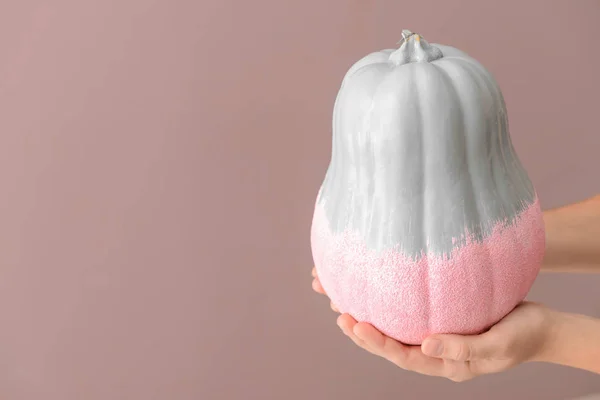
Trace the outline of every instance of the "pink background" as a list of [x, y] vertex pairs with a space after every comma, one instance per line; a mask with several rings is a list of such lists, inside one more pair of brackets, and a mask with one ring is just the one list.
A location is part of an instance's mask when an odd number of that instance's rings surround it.
[[[465, 399], [559, 399], [600, 390], [600, 379], [592, 374], [549, 365], [528, 365], [459, 385], [402, 371], [361, 351], [342, 336], [325, 299], [311, 293], [309, 231], [314, 198], [329, 159], [331, 109], [341, 79], [350, 64], [371, 50], [394, 46], [404, 27], [423, 34], [430, 41], [455, 45], [479, 59], [498, 78], [508, 104], [513, 141], [538, 190], [545, 209], [599, 193], [600, 135], [598, 128], [600, 2], [592, 0], [564, 1], [530, 1], [254, 0], [96, 0], [4, 0], [0, 6], [0, 398], [8, 400], [109, 400], [128, 399], [210, 400]], [[597, 293], [600, 277], [540, 276], [530, 297], [561, 309], [600, 316]]]

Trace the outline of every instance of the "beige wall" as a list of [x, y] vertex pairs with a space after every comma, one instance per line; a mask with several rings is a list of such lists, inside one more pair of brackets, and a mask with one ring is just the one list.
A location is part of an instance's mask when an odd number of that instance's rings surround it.
[[[10, 400], [93, 400], [144, 399], [193, 400], [524, 399], [562, 399], [600, 390], [600, 380], [592, 374], [550, 366], [528, 365], [506, 373], [458, 385], [401, 371], [359, 350], [341, 335], [325, 300], [311, 293], [309, 231], [313, 201], [329, 159], [331, 108], [341, 77], [352, 62], [369, 51], [394, 45], [403, 27], [420, 32], [430, 41], [456, 45], [477, 58], [495, 74], [506, 95], [514, 144], [536, 185], [545, 207], [556, 206], [600, 192], [600, 133], [598, 129], [600, 78], [600, 4], [597, 0], [549, 1], [235, 0], [7, 0], [0, 2], [0, 398]], [[541, 276], [531, 296], [561, 309], [600, 315], [599, 277]]]

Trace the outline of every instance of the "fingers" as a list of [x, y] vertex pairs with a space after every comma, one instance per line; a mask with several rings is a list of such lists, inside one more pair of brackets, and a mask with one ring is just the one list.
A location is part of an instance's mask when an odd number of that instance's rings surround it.
[[404, 345], [397, 341], [384, 335], [371, 325], [366, 323], [359, 323], [347, 314], [342, 314], [338, 319], [338, 324], [344, 333], [357, 345], [373, 354], [381, 357], [391, 362], [400, 368], [426, 375], [433, 376], [445, 376], [449, 375], [446, 361], [436, 358], [430, 358], [423, 354], [418, 346], [410, 346]]
[[[321, 294], [326, 295], [326, 293], [318, 278], [316, 270], [317, 269], [313, 267], [312, 272], [313, 279], [312, 286], [313, 290], [318, 293]], [[330, 303], [330, 307], [334, 312], [338, 312], [339, 314], [339, 311], [335, 305], [331, 301]]]
[[488, 359], [498, 355], [500, 347], [492, 335], [486, 333], [479, 335], [466, 336], [456, 335], [435, 335], [424, 340], [421, 348], [423, 353], [431, 357], [439, 358], [464, 362]]
[[[477, 357], [485, 357], [490, 348], [483, 340], [480, 344], [475, 338], [485, 338], [486, 334], [477, 336], [439, 335], [426, 339], [422, 346], [411, 346], [405, 345], [383, 334], [370, 324], [366, 323], [359, 323], [348, 314], [342, 314], [337, 318], [337, 323], [340, 328], [356, 345], [373, 354], [383, 358], [403, 369], [431, 376], [445, 377], [454, 381], [464, 381], [475, 376], [469, 362]], [[313, 267], [311, 274], [313, 278], [312, 285], [313, 290], [320, 294], [327, 295], [318, 277], [317, 270]], [[330, 302], [331, 309], [336, 312], [340, 312], [334, 304]]]
[[315, 292], [325, 295], [325, 291], [320, 282], [317, 275], [316, 268], [313, 267], [312, 271], [311, 272], [312, 277], [314, 278], [312, 282], [312, 287]]
[[[373, 354], [381, 357], [393, 363], [403, 369], [413, 371], [424, 375], [446, 377], [452, 380], [459, 381], [465, 380], [468, 375], [464, 363], [446, 360], [442, 357], [430, 357], [418, 346], [408, 346], [384, 335], [371, 325], [366, 323], [359, 323], [348, 314], [342, 314], [337, 318], [337, 323], [340, 328], [356, 345]], [[313, 277], [312, 288], [319, 294], [327, 295], [320, 282], [315, 267], [311, 273]], [[331, 310], [340, 313], [336, 306], [330, 301]], [[435, 342], [430, 340], [429, 347]], [[452, 346], [445, 351], [452, 351]]]
[[403, 369], [413, 371], [422, 374], [432, 376], [445, 376], [446, 374], [444, 361], [436, 358], [431, 358], [422, 353], [418, 346], [405, 345], [383, 334], [371, 325], [366, 323], [357, 323], [354, 328], [354, 332], [358, 338], [362, 340], [373, 352]]
[[325, 291], [320, 282], [318, 278], [314, 278], [312, 283], [312, 287], [315, 292], [325, 295]]
[[343, 314], [338, 317], [337, 322], [338, 325], [344, 334], [350, 338], [356, 345], [374, 354], [375, 354], [368, 345], [367, 343], [366, 343], [354, 333], [354, 328], [357, 324], [357, 321], [348, 314]]
[[[515, 364], [505, 351], [506, 345], [506, 338], [498, 336], [490, 332], [479, 335], [468, 336], [452, 335], [438, 335], [425, 339], [421, 347], [423, 353], [431, 357], [443, 360], [449, 367], [449, 376], [451, 380], [460, 381], [481, 375], [498, 372], [509, 368]], [[468, 372], [466, 375], [451, 365], [464, 364]]]

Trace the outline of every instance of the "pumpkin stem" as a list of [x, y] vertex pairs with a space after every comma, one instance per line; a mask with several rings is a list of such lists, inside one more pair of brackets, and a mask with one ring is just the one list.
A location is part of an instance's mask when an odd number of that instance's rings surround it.
[[405, 29], [402, 32], [402, 38], [397, 44], [401, 44], [400, 48], [391, 54], [389, 60], [398, 65], [414, 62], [430, 62], [443, 57], [443, 55], [440, 49], [431, 45], [420, 35]]

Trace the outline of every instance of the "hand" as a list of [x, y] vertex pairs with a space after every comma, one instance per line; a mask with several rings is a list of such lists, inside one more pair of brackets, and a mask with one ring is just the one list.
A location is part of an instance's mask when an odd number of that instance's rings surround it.
[[[465, 381], [480, 375], [500, 372], [525, 362], [539, 360], [547, 350], [553, 325], [552, 312], [540, 304], [525, 302], [515, 308], [512, 312], [486, 332], [479, 335], [433, 335], [425, 339], [421, 346], [408, 346], [384, 335], [370, 324], [356, 321], [348, 314], [339, 315], [337, 322], [342, 331], [359, 346], [368, 351], [393, 363], [402, 369], [409, 370], [426, 375], [444, 377], [457, 382]], [[326, 294], [313, 268], [313, 288], [317, 293]], [[332, 310], [337, 311], [335, 305], [331, 304]]]

